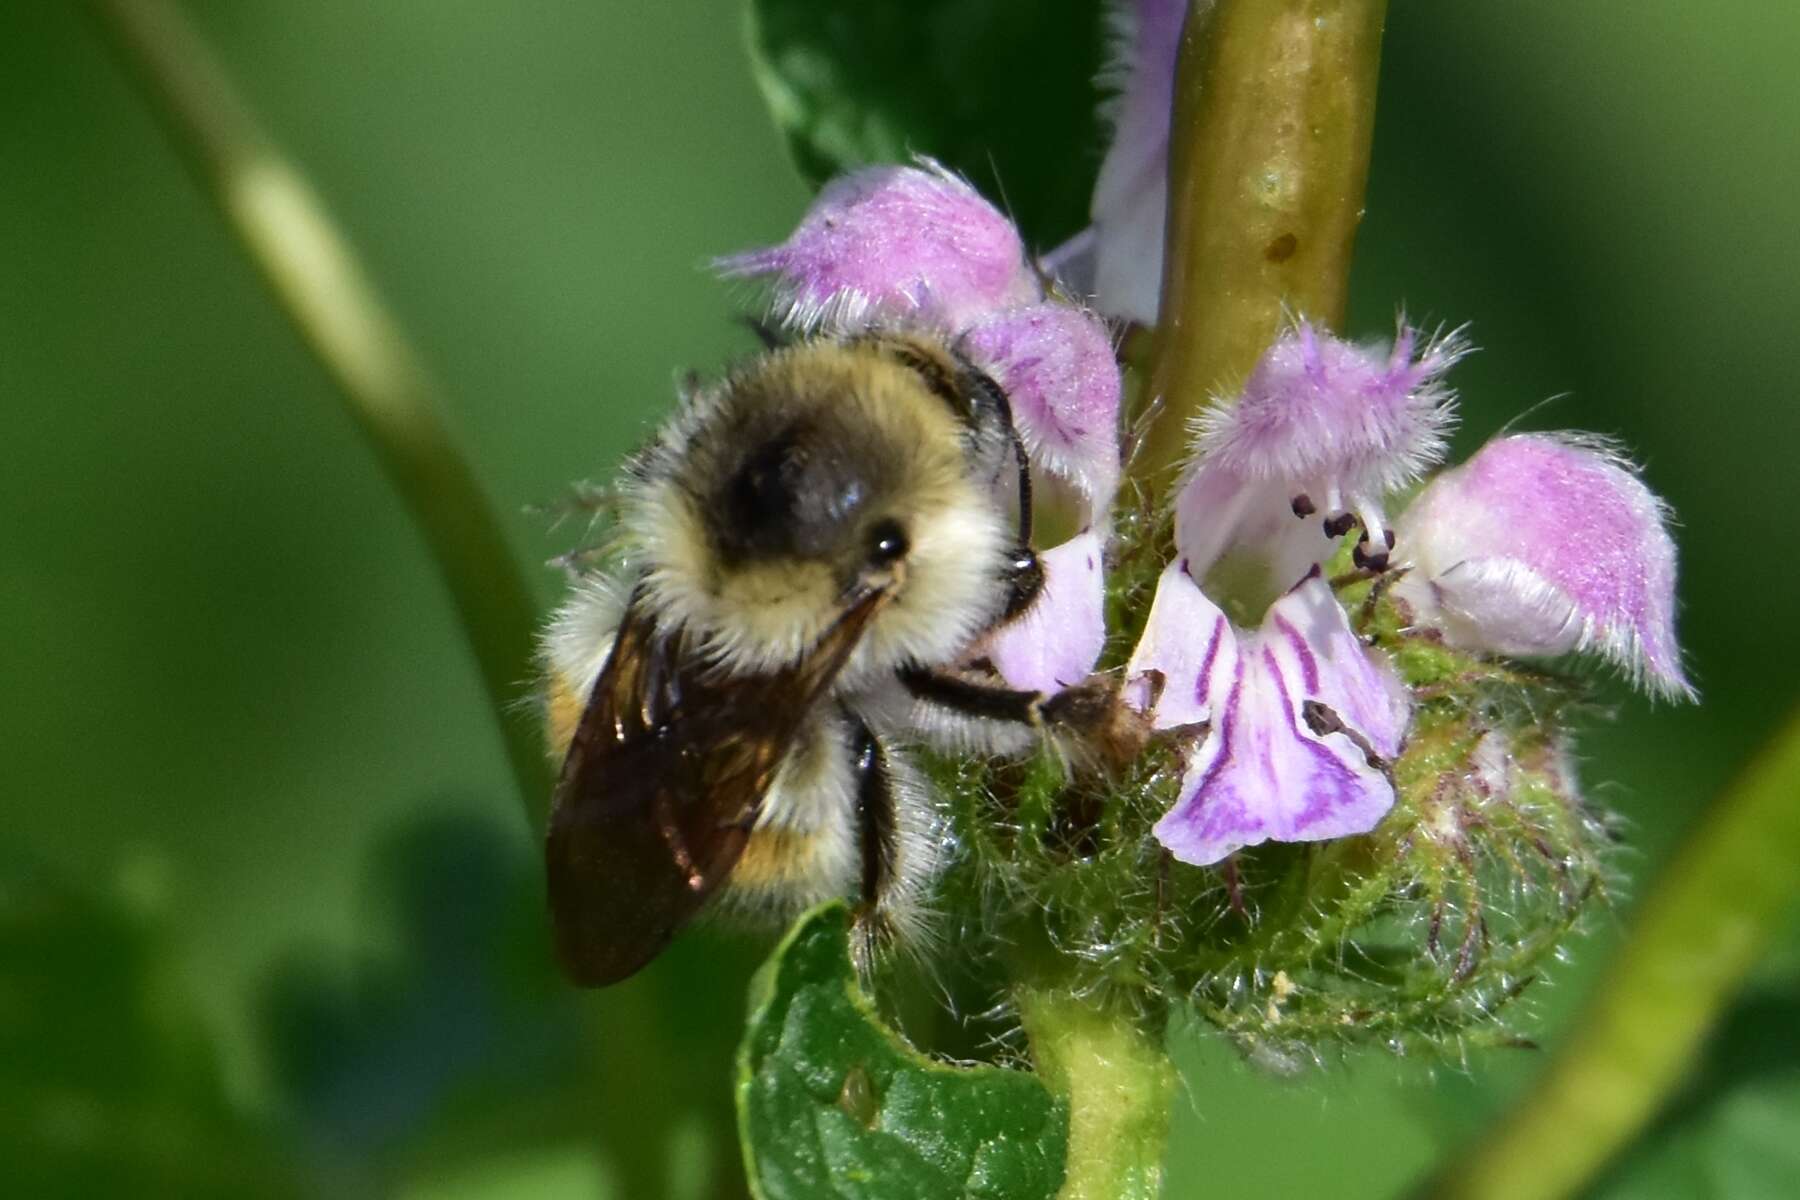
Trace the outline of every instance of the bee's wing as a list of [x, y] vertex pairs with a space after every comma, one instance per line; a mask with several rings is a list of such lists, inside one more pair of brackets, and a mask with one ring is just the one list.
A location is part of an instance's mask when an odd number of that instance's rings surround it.
[[887, 593], [871, 590], [858, 597], [812, 649], [790, 669], [767, 675], [720, 679], [680, 636], [658, 634], [652, 613], [634, 597], [571, 741], [553, 802], [546, 851], [548, 889], [558, 953], [571, 980], [588, 987], [622, 981], [651, 960], [729, 874], [738, 859], [777, 769], [815, 704], [832, 683]]

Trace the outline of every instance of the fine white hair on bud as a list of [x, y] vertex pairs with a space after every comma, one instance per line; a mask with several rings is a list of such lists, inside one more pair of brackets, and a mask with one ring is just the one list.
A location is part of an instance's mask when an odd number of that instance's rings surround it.
[[1094, 314], [1066, 303], [1049, 302], [998, 311], [973, 326], [963, 337], [961, 347], [1001, 385], [1034, 465], [1072, 486], [1084, 501], [1086, 522], [1104, 514], [1111, 503], [1120, 477], [1120, 374], [1110, 333]]
[[1635, 682], [1663, 699], [1692, 700], [1698, 695], [1683, 670], [1674, 629], [1676, 550], [1667, 528], [1669, 512], [1616, 447], [1598, 438], [1563, 433], [1513, 435], [1492, 440], [1465, 464], [1441, 474], [1424, 489], [1400, 520], [1400, 540], [1412, 569], [1394, 589], [1421, 625], [1438, 630], [1455, 645], [1513, 656], [1552, 656], [1575, 652], [1593, 652], [1619, 667]]
[[1015, 225], [965, 181], [930, 159], [920, 158], [916, 166], [877, 165], [839, 177], [821, 191], [793, 233], [781, 244], [718, 259], [714, 266], [724, 276], [769, 279], [773, 314], [784, 324], [805, 331], [843, 332], [879, 320], [915, 320], [956, 333], [994, 309], [1040, 300], [1043, 292]]
[[1234, 401], [1211, 406], [1196, 422], [1192, 465], [1176, 501], [1176, 542], [1198, 581], [1232, 548], [1247, 548], [1266, 568], [1272, 588], [1284, 589], [1335, 552], [1335, 540], [1360, 525], [1361, 558], [1383, 567], [1391, 547], [1384, 498], [1442, 459], [1454, 417], [1453, 397], [1443, 376], [1469, 349], [1457, 332], [1426, 340], [1402, 321], [1392, 346], [1360, 344], [1337, 338], [1302, 321], [1265, 351]]

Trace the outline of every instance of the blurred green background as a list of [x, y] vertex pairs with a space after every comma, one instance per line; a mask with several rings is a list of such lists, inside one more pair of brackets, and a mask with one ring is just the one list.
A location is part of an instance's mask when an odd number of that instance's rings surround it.
[[[756, 945], [704, 934], [594, 1008], [562, 992], [540, 958], [527, 834], [473, 668], [431, 564], [365, 444], [77, 5], [16, 0], [0, 10], [0, 749], [5, 851], [111, 907], [172, 966], [145, 977], [154, 1012], [193, 998], [192, 1054], [219, 1057], [218, 1120], [280, 1126], [344, 1193], [586, 1195], [605, 1175], [588, 1139], [629, 1085], [725, 1104], [727, 1035]], [[1583, 739], [1589, 787], [1628, 819], [1631, 876], [1649, 880], [1703, 804], [1795, 700], [1800, 579], [1791, 549], [1800, 440], [1791, 344], [1800, 310], [1800, 7], [1757, 0], [1472, 4], [1393, 0], [1352, 331], [1383, 333], [1398, 303], [1423, 321], [1469, 322], [1482, 353], [1461, 369], [1462, 453], [1547, 396], [1526, 424], [1618, 434], [1681, 516], [1683, 637], [1706, 703], [1660, 708], [1610, 686], [1618, 717]], [[451, 393], [460, 433], [546, 606], [561, 584], [542, 563], [570, 542], [527, 508], [609, 468], [663, 411], [680, 368], [712, 369], [748, 343], [730, 321], [739, 298], [701, 269], [708, 256], [780, 238], [807, 201], [748, 75], [739, 0], [662, 4], [211, 0], [186, 6], [274, 133], [312, 176]], [[1188, 1097], [1174, 1135], [1170, 1196], [1230, 1189], [1390, 1196], [1518, 1089], [1543, 1056], [1522, 1051], [1414, 1067], [1373, 1054], [1286, 1080], [1251, 1073], [1223, 1041], [1183, 1038]], [[1800, 1133], [1800, 953], [1775, 956], [1720, 1037], [1698, 1092], [1605, 1186], [1609, 1195], [1746, 1194], [1724, 1184]], [[136, 1052], [110, 943], [87, 940], [69, 970], [93, 975], [57, 1034], [118, 1043], [0, 1043], [55, 1076], [82, 1054], [105, 1082]], [[1601, 915], [1533, 1005], [1547, 1046], [1616, 935], [1625, 910]], [[583, 1024], [616, 1015], [660, 1030], [641, 1044], [574, 1059]], [[66, 1091], [56, 1134], [77, 1150], [104, 1131]], [[43, 1116], [1, 1088], [0, 1121]], [[571, 1089], [514, 1103], [552, 1075]], [[670, 1154], [700, 1137], [687, 1120]], [[1100, 147], [1069, 150], [1090, 171]]]

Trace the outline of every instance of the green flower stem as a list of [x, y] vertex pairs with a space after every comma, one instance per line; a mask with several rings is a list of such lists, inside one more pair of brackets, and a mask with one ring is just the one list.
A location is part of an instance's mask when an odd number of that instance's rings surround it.
[[1291, 312], [1336, 328], [1343, 320], [1354, 235], [1363, 211], [1386, 0], [1191, 0], [1177, 76], [1171, 138], [1168, 221], [1161, 309], [1146, 395], [1161, 402], [1133, 463], [1133, 472], [1154, 498], [1168, 489], [1186, 452], [1188, 421], [1217, 395], [1229, 393], [1245, 376]]
[[528, 818], [537, 833], [544, 829], [551, 787], [545, 755], [535, 728], [516, 711], [522, 684], [531, 678], [536, 610], [498, 521], [446, 423], [438, 389], [317, 196], [262, 130], [195, 32], [167, 0], [96, 0], [93, 8], [101, 27], [145, 88], [157, 113], [281, 306], [339, 389], [342, 400], [402, 496], [447, 584], [479, 669]]
[[1053, 1090], [1066, 1097], [1070, 1108], [1069, 1148], [1060, 1200], [1154, 1200], [1160, 1193], [1176, 1074], [1164, 1051], [1160, 1028], [1146, 1028], [1141, 1013], [1115, 1008], [1048, 982], [1022, 985], [1014, 991], [1038, 1073]]
[[1596, 985], [1587, 1008], [1541, 1079], [1470, 1153], [1453, 1162], [1421, 1194], [1453, 1200], [1544, 1200], [1576, 1194], [1644, 1126], [1687, 1073], [1710, 1027], [1780, 928], [1800, 885], [1800, 710], [1796, 712], [1738, 779], [1712, 804], [1643, 902], [1621, 950]]

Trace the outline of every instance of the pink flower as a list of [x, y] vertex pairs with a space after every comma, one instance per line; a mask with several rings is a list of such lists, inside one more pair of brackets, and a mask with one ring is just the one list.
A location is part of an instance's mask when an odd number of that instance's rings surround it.
[[1596, 652], [1653, 693], [1667, 699], [1696, 699], [1696, 692], [1683, 672], [1674, 627], [1676, 549], [1666, 527], [1669, 512], [1615, 447], [1597, 439], [1569, 434], [1526, 434], [1495, 439], [1465, 464], [1438, 476], [1402, 516], [1399, 542], [1412, 570], [1394, 589], [1422, 625], [1440, 630], [1455, 645], [1514, 656]]
[[[1465, 350], [1455, 337], [1430, 342], [1415, 356], [1417, 333], [1402, 324], [1392, 348], [1360, 346], [1300, 324], [1265, 351], [1235, 401], [1208, 409], [1196, 425], [1193, 464], [1175, 500], [1177, 561], [1162, 579], [1127, 679], [1161, 678], [1163, 689], [1151, 715], [1157, 727], [1207, 724], [1184, 770], [1179, 799], [1155, 830], [1159, 839], [1181, 860], [1205, 865], [1256, 842], [1313, 840], [1369, 832], [1396, 800], [1387, 766], [1398, 753], [1410, 717], [1405, 688], [1386, 662], [1361, 644], [1318, 567], [1335, 552], [1334, 540], [1361, 523], [1355, 559], [1372, 570], [1385, 568], [1391, 543], [1383, 501], [1442, 457], [1453, 404], [1441, 377]], [[1240, 570], [1211, 585], [1212, 570], [1228, 553], [1252, 561], [1260, 577], [1247, 585]], [[1256, 627], [1235, 628], [1202, 585], [1230, 598]]]
[[1177, 58], [1188, 6], [1187, 0], [1133, 0], [1113, 6], [1114, 49], [1103, 81], [1117, 93], [1108, 111], [1113, 129], [1113, 139], [1099, 171], [1090, 207], [1093, 221], [1093, 288], [1096, 305], [1107, 315], [1151, 325], [1157, 320], [1162, 276], [1169, 134]]
[[1035, 464], [1079, 492], [1087, 507], [1090, 521], [1109, 507], [1119, 479], [1120, 374], [1109, 332], [1091, 313], [1064, 303], [1047, 302], [995, 312], [975, 324], [961, 341], [964, 351], [995, 378], [1010, 399], [1013, 415]]
[[1101, 536], [1091, 528], [1038, 556], [1045, 575], [1045, 586], [1029, 609], [990, 637], [979, 650], [1012, 687], [1049, 693], [1086, 680], [1101, 652], [1105, 641], [1103, 556]]
[[1041, 487], [1046, 475], [1071, 488], [1077, 496], [1083, 529], [1072, 539], [1039, 555], [1045, 586], [1025, 615], [998, 630], [978, 649], [1013, 687], [1048, 691], [1084, 680], [1097, 661], [1104, 642], [1103, 538], [1094, 528], [1106, 521], [1119, 479], [1120, 377], [1109, 334], [1090, 312], [1064, 304], [1046, 303], [1001, 311], [974, 327], [961, 342], [966, 352], [1002, 385]]
[[1268, 573], [1267, 588], [1278, 593], [1332, 554], [1334, 540], [1360, 522], [1366, 557], [1373, 566], [1385, 561], [1389, 548], [1384, 498], [1442, 459], [1454, 406], [1442, 377], [1468, 350], [1456, 334], [1419, 344], [1418, 332], [1402, 324], [1391, 347], [1357, 345], [1300, 323], [1265, 352], [1234, 403], [1216, 404], [1201, 416], [1195, 434], [1193, 462], [1176, 504], [1177, 540], [1198, 582], [1232, 548], [1248, 548]]
[[1184, 770], [1178, 801], [1155, 827], [1155, 836], [1180, 860], [1197, 865], [1213, 864], [1241, 848], [1268, 840], [1312, 841], [1368, 832], [1389, 812], [1396, 796], [1387, 770], [1399, 751], [1411, 707], [1404, 687], [1387, 666], [1360, 644], [1330, 588], [1316, 570], [1270, 607], [1256, 631], [1238, 630], [1195, 584], [1182, 562], [1176, 562], [1163, 575], [1145, 633], [1127, 669], [1128, 678], [1147, 679], [1155, 671], [1163, 684], [1151, 714], [1157, 729], [1206, 724]]

